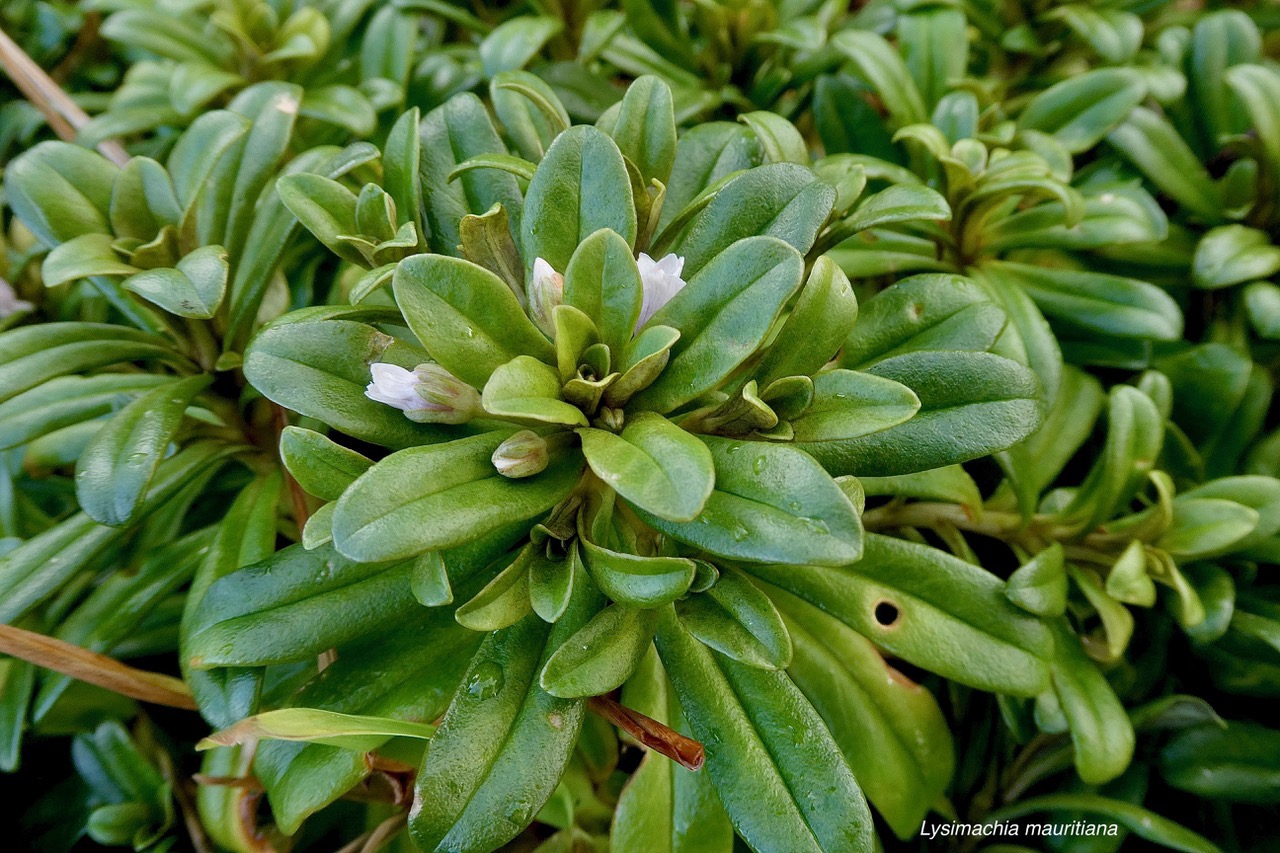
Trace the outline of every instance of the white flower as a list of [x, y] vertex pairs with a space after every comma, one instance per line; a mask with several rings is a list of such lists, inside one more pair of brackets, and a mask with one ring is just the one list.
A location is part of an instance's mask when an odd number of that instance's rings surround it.
[[0, 277], [0, 318], [4, 318], [17, 313], [31, 310], [35, 307], [32, 303], [17, 298], [17, 294], [8, 282]]
[[564, 285], [563, 276], [555, 271], [547, 261], [539, 257], [534, 260], [531, 285], [528, 290], [529, 311], [532, 318], [542, 331], [550, 337], [554, 337], [553, 309], [563, 303], [563, 291]]
[[674, 254], [669, 254], [655, 262], [647, 253], [639, 253], [638, 266], [643, 288], [643, 297], [640, 315], [635, 328], [637, 332], [660, 309], [670, 301], [687, 284], [681, 277], [685, 259]]
[[366, 397], [402, 410], [408, 418], [417, 422], [458, 424], [468, 422], [480, 408], [480, 395], [474, 388], [463, 382], [440, 365], [432, 363], [421, 364], [411, 371], [397, 365], [386, 363], [371, 364], [372, 381], [366, 388]]

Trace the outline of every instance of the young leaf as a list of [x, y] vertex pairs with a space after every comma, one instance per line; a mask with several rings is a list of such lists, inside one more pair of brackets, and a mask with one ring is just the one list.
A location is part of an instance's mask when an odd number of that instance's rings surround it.
[[703, 643], [727, 657], [748, 665], [775, 670], [785, 669], [790, 663], [792, 655], [792, 642], [786, 627], [772, 602], [740, 571], [726, 566], [721, 568], [719, 580], [707, 590], [677, 603], [676, 611], [682, 626]]

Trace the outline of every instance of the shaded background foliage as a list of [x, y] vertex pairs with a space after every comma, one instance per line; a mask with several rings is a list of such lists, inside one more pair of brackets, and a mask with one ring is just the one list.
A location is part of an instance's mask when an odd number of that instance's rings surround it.
[[[602, 215], [631, 252], [676, 250], [695, 273], [739, 237], [781, 236], [806, 265], [759, 338], [783, 354], [732, 366], [685, 429], [754, 441], [790, 439], [840, 481], [857, 514], [858, 563], [821, 567], [788, 553], [755, 557], [681, 531], [671, 494], [618, 493], [700, 565], [659, 604], [617, 585], [594, 637], [621, 676], [610, 680], [561, 664], [582, 696], [619, 687], [619, 701], [706, 741], [709, 766], [694, 777], [572, 704], [583, 729], [537, 777], [539, 801], [514, 777], [476, 783], [512, 805], [505, 837], [487, 836], [494, 812], [459, 821], [476, 849], [605, 849], [645, 849], [690, 813], [703, 834], [674, 838], [670, 850], [733, 849], [731, 822], [755, 849], [799, 849], [801, 832], [821, 850], [858, 849], [849, 818], [865, 793], [886, 849], [935, 849], [915, 835], [923, 818], [1118, 821], [1127, 839], [1055, 841], [1055, 849], [1272, 849], [1280, 794], [1280, 599], [1271, 575], [1280, 541], [1280, 439], [1272, 404], [1280, 310], [1280, 79], [1272, 4], [889, 2], [552, 3], [110, 1], [6, 4], [0, 25], [95, 118], [79, 132], [82, 146], [118, 136], [138, 158], [122, 168], [84, 149], [53, 143], [36, 110], [5, 87], [0, 126], [6, 200], [3, 275], [19, 297], [0, 337], [0, 614], [4, 621], [161, 672], [183, 672], [205, 716], [147, 707], [12, 657], [0, 661], [0, 762], [32, 850], [97, 843], [186, 848], [193, 814], [216, 845], [250, 850], [258, 820], [271, 842], [296, 829], [294, 849], [331, 849], [398, 821], [423, 747], [411, 737], [305, 745], [263, 740], [252, 768], [240, 746], [194, 756], [195, 741], [252, 713], [293, 705], [425, 723], [465, 719], [490, 674], [467, 662], [481, 641], [537, 654], [544, 610], [558, 593], [440, 541], [362, 554], [341, 522], [390, 488], [356, 475], [393, 451], [473, 430], [417, 424], [361, 396], [369, 361], [444, 363], [510, 413], [473, 365], [413, 302], [409, 255], [463, 256], [471, 288], [525, 297], [535, 253], [564, 274], [589, 232], [529, 236], [563, 198], [538, 189], [564, 170], [568, 136], [596, 146], [586, 193], [630, 200]], [[796, 816], [752, 815], [755, 779], [789, 773]], [[821, 299], [836, 300], [846, 276], [859, 305], [856, 323], [820, 331]], [[340, 563], [342, 613], [301, 590]], [[437, 753], [483, 743], [497, 729], [445, 725]], [[413, 835], [430, 848], [453, 825], [448, 814], [410, 817]], [[271, 802], [250, 822], [256, 790], [224, 783], [252, 772]], [[733, 736], [746, 729], [774, 738], [764, 755]], [[431, 259], [416, 273], [424, 288], [451, 267]], [[839, 804], [808, 802], [839, 777]], [[455, 778], [432, 768], [417, 784], [447, 786]], [[745, 696], [746, 712], [716, 704], [719, 695]], [[320, 673], [315, 657], [336, 646], [338, 659]], [[518, 303], [499, 325], [526, 324]], [[438, 605], [452, 585], [459, 614]]]

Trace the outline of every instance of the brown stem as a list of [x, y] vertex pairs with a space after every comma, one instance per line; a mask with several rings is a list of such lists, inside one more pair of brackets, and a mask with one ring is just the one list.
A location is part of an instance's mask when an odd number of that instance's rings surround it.
[[[299, 484], [286, 467], [282, 466], [281, 469], [290, 493], [299, 534], [300, 535], [309, 517], [309, 512], [305, 493]], [[271, 404], [276, 426], [276, 443], [278, 448], [280, 435], [288, 424], [288, 416], [284, 408], [276, 404]]]
[[55, 638], [8, 625], [0, 625], [0, 652], [10, 655], [137, 700], [189, 710], [197, 710], [197, 706], [186, 684], [177, 678], [130, 667], [112, 658]]
[[587, 706], [590, 710], [629, 734], [645, 747], [666, 756], [689, 770], [697, 771], [702, 767], [705, 756], [702, 744], [641, 713], [603, 696], [590, 698]]
[[[90, 121], [89, 117], [22, 49], [0, 28], [0, 65], [24, 96], [44, 114], [54, 132], [65, 141], [74, 142], [78, 131]], [[105, 157], [118, 165], [123, 165], [131, 159], [123, 146], [116, 140], [105, 140], [97, 145], [98, 151]]]

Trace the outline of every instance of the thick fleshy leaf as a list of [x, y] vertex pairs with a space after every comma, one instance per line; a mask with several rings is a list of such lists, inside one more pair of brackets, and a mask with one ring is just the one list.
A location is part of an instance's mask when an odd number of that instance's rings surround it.
[[212, 318], [221, 305], [226, 293], [230, 268], [225, 250], [219, 246], [202, 246], [180, 259], [174, 268], [154, 269], [133, 274], [123, 282], [123, 287], [165, 310], [182, 317], [197, 319]]
[[800, 285], [805, 267], [799, 253], [783, 241], [769, 237], [751, 237], [734, 243], [698, 272], [680, 292], [651, 318], [646, 327], [671, 326], [681, 333], [671, 350], [670, 360], [655, 382], [631, 399], [634, 406], [665, 413], [716, 387], [757, 349], [783, 306]]
[[1078, 153], [1092, 147], [1128, 116], [1147, 94], [1147, 86], [1141, 75], [1131, 69], [1117, 68], [1101, 68], [1071, 77], [1044, 90], [1031, 100], [1017, 120], [1021, 128], [1041, 131], [1051, 134], [1070, 152]]
[[561, 383], [555, 368], [531, 356], [521, 355], [497, 367], [489, 377], [483, 389], [482, 403], [486, 412], [502, 418], [530, 422], [585, 427], [588, 422], [584, 413], [578, 408], [560, 398]]
[[795, 441], [805, 443], [853, 439], [901, 424], [911, 419], [921, 408], [920, 400], [912, 390], [901, 383], [865, 372], [838, 369], [820, 374], [814, 378], [814, 401], [801, 417], [792, 421]]
[[1011, 360], [986, 352], [920, 352], [903, 354], [876, 363], [865, 372], [892, 380], [912, 390], [920, 401], [920, 408], [910, 420], [893, 427], [849, 440], [806, 441], [799, 445], [834, 475], [887, 476], [947, 466], [1007, 448], [1037, 429], [1042, 419], [1039, 382], [1028, 369]]
[[729, 180], [690, 221], [670, 250], [685, 258], [685, 277], [696, 277], [701, 270], [740, 239], [756, 236], [771, 236], [786, 242], [802, 253], [807, 253], [812, 246], [835, 201], [835, 189], [818, 179], [810, 169], [791, 163], [777, 163], [751, 169]]
[[671, 90], [667, 83], [658, 77], [646, 75], [638, 78], [630, 84], [618, 107], [617, 115], [609, 132], [623, 154], [633, 162], [645, 181], [655, 180], [667, 184], [675, 158], [677, 143], [676, 124]]
[[635, 608], [651, 608], [670, 603], [688, 591], [695, 577], [696, 565], [692, 560], [680, 557], [655, 556], [647, 557], [615, 551], [580, 539], [582, 559], [595, 583], [610, 599]]
[[374, 465], [345, 492], [335, 511], [332, 535], [340, 553], [364, 561], [403, 559], [428, 551], [462, 545], [508, 523], [532, 518], [548, 510], [567, 495], [578, 479], [582, 458], [567, 452], [540, 474], [514, 481], [499, 474], [491, 461], [492, 454], [511, 432], [503, 430], [431, 446], [412, 448], [394, 453]]
[[562, 644], [548, 659], [539, 676], [539, 685], [552, 695], [566, 698], [587, 697], [607, 693], [622, 685], [636, 669], [651, 646], [656, 622], [656, 611], [638, 609], [616, 604], [601, 611]]
[[622, 155], [614, 141], [593, 126], [577, 126], [559, 135], [549, 148], [526, 192], [521, 240], [526, 269], [532, 269], [535, 258], [542, 258], [557, 270], [563, 271], [580, 243], [602, 228], [608, 228], [622, 236], [630, 246], [635, 242], [637, 230], [636, 217], [630, 182]]
[[[693, 638], [668, 610], [659, 621], [658, 649], [695, 736], [707, 746], [705, 767], [736, 830], [750, 844], [762, 850], [784, 838], [789, 851], [815, 853], [833, 850], [867, 853], [873, 849], [872, 821], [863, 795], [845, 758], [817, 711], [785, 673], [750, 667], [719, 656]], [[840, 802], [840, 809], [829, 808], [830, 802]]]
[[703, 510], [715, 484], [715, 473], [711, 454], [705, 444], [659, 415], [643, 412], [627, 422], [622, 432], [616, 435], [599, 429], [580, 430], [585, 458], [597, 476], [629, 502], [668, 521], [690, 522]]
[[787, 628], [773, 603], [741, 571], [725, 566], [720, 568], [720, 578], [711, 588], [677, 603], [676, 610], [680, 621], [684, 628], [706, 645], [729, 658], [756, 667], [776, 670], [786, 668], [791, 662], [793, 647]]
[[593, 321], [599, 331], [601, 339], [617, 357], [631, 340], [641, 311], [643, 287], [636, 261], [626, 240], [616, 232], [605, 229], [591, 234], [575, 250], [564, 272], [564, 303], [577, 308]]
[[1226, 225], [1214, 229], [1205, 234], [1196, 248], [1193, 262], [1192, 275], [1194, 286], [1205, 289], [1216, 289], [1271, 276], [1280, 270], [1280, 247], [1273, 246], [1263, 231], [1239, 225]]
[[351, 450], [312, 430], [291, 425], [282, 430], [280, 442], [281, 459], [290, 473], [303, 489], [320, 499], [330, 501], [337, 500], [349, 485], [372, 466], [373, 462], [358, 452]]
[[439, 255], [419, 255], [404, 260], [396, 268], [392, 281], [396, 299], [410, 327], [434, 359], [452, 373], [477, 388], [482, 388], [495, 370], [518, 356], [530, 355], [549, 363], [554, 362], [554, 351], [550, 343], [526, 316], [512, 290], [493, 273], [471, 262]]
[[772, 586], [769, 594], [784, 615], [796, 649], [788, 673], [824, 719], [868, 798], [900, 838], [915, 836], [926, 813], [950, 783], [955, 763], [955, 750], [945, 718], [930, 692], [893, 668], [867, 639], [817, 608]]
[[789, 376], [811, 376], [830, 362], [852, 330], [858, 317], [858, 304], [848, 278], [830, 258], [824, 255], [816, 260], [795, 304], [778, 334], [766, 352], [756, 372], [759, 387], [766, 388], [774, 381]]
[[[342, 319], [317, 322], [288, 322], [262, 330], [246, 349], [244, 373], [255, 388], [272, 401], [305, 416], [316, 418], [351, 436], [385, 446], [401, 447], [444, 440], [459, 434], [445, 427], [412, 422], [398, 409], [369, 399], [364, 392], [371, 379], [369, 364], [380, 361], [393, 361], [402, 345], [392, 344], [388, 337], [365, 323]], [[421, 359], [412, 355], [413, 350], [400, 366], [412, 369]], [[389, 320], [397, 315], [392, 311], [373, 309]]]
[[1074, 748], [1076, 769], [1082, 780], [1090, 784], [1100, 784], [1115, 778], [1126, 770], [1133, 755], [1135, 737], [1132, 724], [1120, 700], [1095, 663], [1086, 656], [1077, 637], [1062, 620], [1054, 624], [1055, 659], [1052, 664], [1053, 686], [1059, 703], [1068, 723]]
[[135, 518], [158, 467], [183, 420], [186, 408], [196, 396], [211, 383], [212, 377], [206, 374], [180, 380], [147, 392], [121, 410], [94, 437], [86, 447], [76, 466], [76, 488], [78, 501], [85, 512], [100, 523], [118, 526], [126, 524]]
[[599, 605], [588, 584], [579, 584], [576, 599], [562, 619], [551, 627], [532, 614], [517, 624], [489, 635], [478, 650], [437, 730], [416, 780], [414, 806], [409, 817], [410, 834], [423, 850], [482, 852], [497, 849], [523, 830], [552, 795], [569, 760], [586, 710], [585, 700], [555, 698], [540, 688], [536, 679], [552, 653], [585, 624]]
[[1181, 730], [1163, 749], [1160, 756], [1161, 775], [1169, 784], [1198, 796], [1218, 800], [1271, 804], [1280, 799], [1280, 734], [1277, 730], [1245, 722], [1233, 722], [1226, 726], [1207, 725]]
[[874, 535], [866, 535], [863, 558], [850, 566], [799, 570], [786, 566], [748, 566], [750, 573], [813, 604], [899, 657], [940, 675], [985, 690], [1023, 696], [1035, 696], [1049, 687], [1053, 641], [1048, 626], [1005, 599], [1003, 582], [984, 570], [930, 547]]
[[671, 522], [640, 511], [647, 523], [676, 539], [721, 556], [756, 562], [779, 562], [794, 565], [845, 565], [861, 557], [863, 534], [857, 511], [847, 496], [811, 457], [793, 448], [765, 442], [734, 441], [706, 436], [701, 438], [710, 448], [716, 469], [715, 488], [698, 518], [688, 523]]

